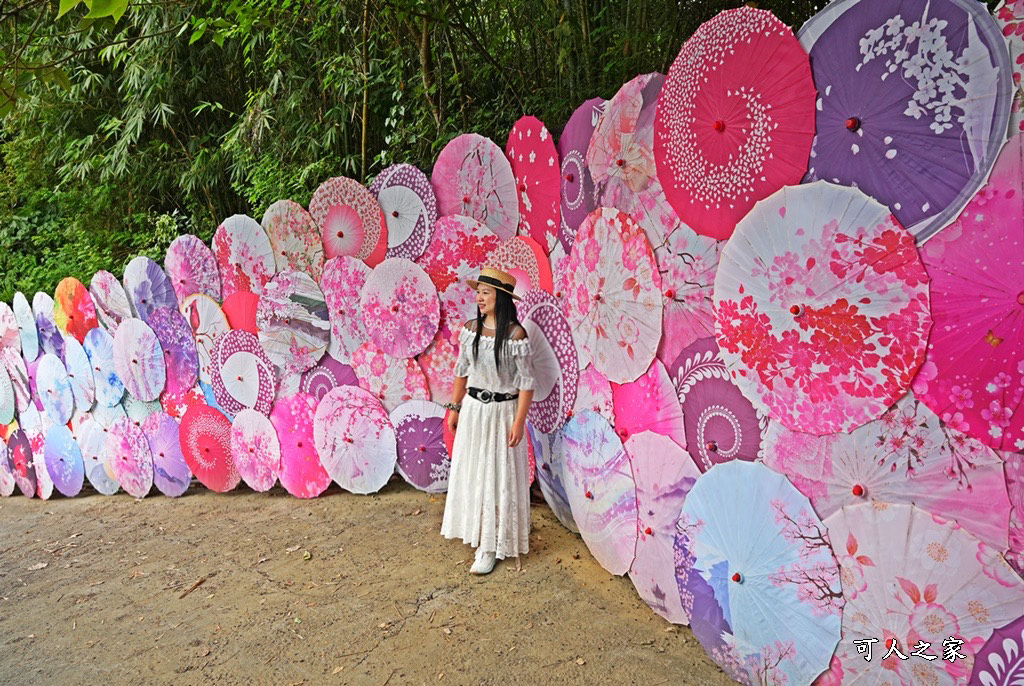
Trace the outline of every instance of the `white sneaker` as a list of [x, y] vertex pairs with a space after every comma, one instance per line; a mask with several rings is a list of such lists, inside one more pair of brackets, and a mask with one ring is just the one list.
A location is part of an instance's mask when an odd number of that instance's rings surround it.
[[479, 548], [476, 554], [475, 561], [470, 569], [470, 573], [478, 575], [485, 575], [493, 571], [496, 561], [496, 555], [494, 551], [484, 552]]

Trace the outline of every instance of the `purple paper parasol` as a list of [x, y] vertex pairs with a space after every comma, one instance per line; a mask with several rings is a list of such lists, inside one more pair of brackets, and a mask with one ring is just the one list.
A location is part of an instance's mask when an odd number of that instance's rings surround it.
[[44, 459], [46, 470], [56, 489], [66, 497], [74, 497], [80, 492], [84, 481], [84, 465], [81, 450], [68, 427], [61, 423], [50, 428], [46, 435], [44, 449]]
[[161, 307], [151, 310], [148, 322], [156, 335], [163, 351], [166, 370], [166, 384], [164, 392], [177, 396], [194, 387], [198, 380], [198, 370], [199, 358], [195, 340], [191, 327], [177, 308], [167, 307]]
[[387, 258], [400, 257], [416, 260], [426, 248], [438, 217], [437, 201], [433, 188], [424, 173], [414, 166], [406, 164], [395, 164], [382, 171], [370, 186], [370, 191], [376, 196], [387, 225]]
[[533, 353], [532, 362], [536, 384], [528, 418], [541, 432], [549, 433], [561, 427], [568, 419], [575, 403], [579, 377], [577, 354], [571, 330], [562, 312], [559, 301], [552, 295], [543, 291], [533, 290], [525, 295], [518, 306], [518, 315], [528, 335]]
[[444, 441], [445, 408], [435, 403], [423, 400], [409, 400], [391, 412], [390, 419], [395, 431], [398, 449], [397, 471], [410, 484], [420, 490], [430, 493], [441, 493], [447, 490], [450, 465], [450, 457]]
[[178, 423], [169, 415], [163, 412], [157, 412], [147, 416], [142, 425], [142, 430], [147, 439], [153, 463], [153, 482], [160, 492], [169, 497], [177, 497], [183, 494], [190, 484], [192, 475], [185, 461], [181, 447]]
[[570, 253], [576, 231], [586, 216], [598, 206], [594, 184], [586, 163], [586, 153], [592, 136], [606, 102], [600, 98], [594, 98], [586, 101], [575, 110], [566, 124], [558, 141], [557, 147], [561, 162], [561, 210], [562, 222], [559, 239], [565, 252]]
[[341, 386], [358, 386], [358, 379], [352, 367], [336, 360], [329, 356], [324, 356], [317, 365], [303, 374], [300, 386], [300, 390], [311, 395], [319, 402], [331, 389]]
[[166, 307], [176, 309], [178, 306], [177, 297], [171, 282], [159, 264], [147, 257], [139, 256], [130, 261], [124, 271], [124, 287], [136, 317], [148, 323], [152, 312], [158, 308]]

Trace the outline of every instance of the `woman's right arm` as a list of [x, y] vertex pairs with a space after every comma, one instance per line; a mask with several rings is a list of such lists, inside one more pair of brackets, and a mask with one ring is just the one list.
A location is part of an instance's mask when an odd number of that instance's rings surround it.
[[[452, 404], [459, 406], [466, 395], [467, 385], [467, 377], [454, 377], [452, 396]], [[447, 420], [449, 429], [454, 433], [457, 429], [459, 414], [457, 410], [451, 409], [448, 413]]]

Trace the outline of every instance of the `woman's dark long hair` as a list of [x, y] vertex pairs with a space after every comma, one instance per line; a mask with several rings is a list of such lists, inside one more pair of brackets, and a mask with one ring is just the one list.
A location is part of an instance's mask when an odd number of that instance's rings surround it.
[[[501, 357], [504, 353], [505, 344], [515, 329], [520, 323], [517, 317], [517, 310], [511, 295], [499, 289], [494, 289], [496, 294], [495, 309], [495, 343], [494, 347], [496, 366], [500, 370]], [[476, 332], [473, 343], [473, 352], [474, 360], [478, 359], [479, 344], [484, 326], [484, 317], [478, 306], [477, 311], [477, 323]]]

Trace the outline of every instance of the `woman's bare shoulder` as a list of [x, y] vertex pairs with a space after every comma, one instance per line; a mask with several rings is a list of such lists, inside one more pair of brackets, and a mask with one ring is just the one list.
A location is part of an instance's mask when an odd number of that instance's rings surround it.
[[527, 332], [521, 325], [517, 325], [512, 331], [511, 340], [523, 340], [527, 339]]

